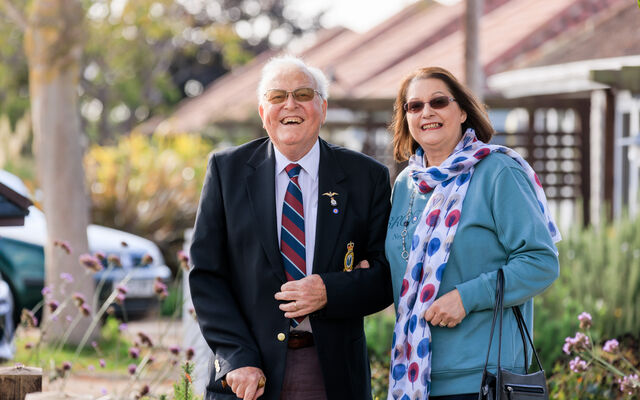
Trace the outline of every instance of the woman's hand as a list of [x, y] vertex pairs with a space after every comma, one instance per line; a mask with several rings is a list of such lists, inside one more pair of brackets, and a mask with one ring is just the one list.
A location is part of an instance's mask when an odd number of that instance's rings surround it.
[[434, 326], [447, 327], [452, 328], [459, 324], [466, 315], [464, 307], [458, 290], [454, 289], [437, 299], [425, 312], [424, 318]]

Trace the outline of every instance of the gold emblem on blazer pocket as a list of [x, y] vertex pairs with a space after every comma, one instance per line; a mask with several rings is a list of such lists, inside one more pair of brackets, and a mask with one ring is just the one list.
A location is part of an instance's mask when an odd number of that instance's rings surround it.
[[353, 248], [354, 250], [354, 243], [350, 241], [347, 245], [347, 253], [345, 254], [344, 261], [344, 270], [345, 272], [349, 272], [353, 270], [354, 259], [355, 259], [354, 253]]

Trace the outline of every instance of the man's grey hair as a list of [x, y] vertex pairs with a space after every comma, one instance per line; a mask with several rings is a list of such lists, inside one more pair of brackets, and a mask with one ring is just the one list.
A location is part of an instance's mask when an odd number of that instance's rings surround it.
[[297, 57], [289, 55], [284, 55], [271, 58], [264, 66], [262, 69], [261, 78], [257, 90], [258, 102], [262, 103], [266, 91], [273, 88], [266, 87], [270, 78], [281, 69], [293, 66], [298, 68], [312, 77], [315, 82], [316, 89], [320, 94], [323, 99], [327, 100], [329, 96], [329, 81], [321, 70], [317, 68], [309, 66], [301, 59]]

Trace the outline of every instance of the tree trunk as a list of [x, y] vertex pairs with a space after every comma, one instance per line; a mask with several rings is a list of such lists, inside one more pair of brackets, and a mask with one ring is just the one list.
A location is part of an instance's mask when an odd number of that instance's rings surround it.
[[483, 0], [466, 0], [465, 27], [465, 80], [467, 85], [478, 98], [482, 101], [484, 96], [484, 83], [482, 65], [480, 60], [479, 49], [480, 31], [479, 27], [481, 18], [483, 13]]
[[[29, 76], [31, 107], [34, 135], [34, 148], [39, 179], [43, 192], [43, 203], [47, 224], [47, 242], [45, 248], [45, 284], [53, 289], [52, 297], [60, 302], [75, 292], [82, 293], [91, 305], [94, 289], [93, 277], [85, 272], [78, 260], [79, 255], [88, 252], [87, 228], [89, 218], [88, 197], [85, 188], [85, 178], [82, 161], [83, 153], [77, 102], [77, 92], [83, 35], [83, 10], [79, 0], [34, 0], [31, 6], [25, 38], [25, 49], [29, 62]], [[71, 302], [55, 321], [47, 319], [48, 307], [44, 307], [48, 327], [44, 339], [50, 342], [61, 339], [70, 325], [66, 317], [76, 318], [80, 310]], [[77, 344], [89, 327], [90, 318], [83, 317], [71, 333], [67, 341]], [[59, 292], [62, 282], [60, 275], [64, 272], [71, 274], [75, 280], [66, 286], [65, 295]], [[73, 251], [68, 255], [62, 248], [53, 246], [56, 240], [69, 242]]]

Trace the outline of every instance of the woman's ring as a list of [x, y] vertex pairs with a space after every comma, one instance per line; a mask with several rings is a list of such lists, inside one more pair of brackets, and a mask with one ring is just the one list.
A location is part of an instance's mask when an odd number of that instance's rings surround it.
[[298, 309], [297, 305], [297, 301], [294, 301], [293, 305], [294, 303], [294, 310], [297, 311]]
[[445, 327], [448, 325], [444, 322], [440, 322], [439, 325], [441, 327]]

